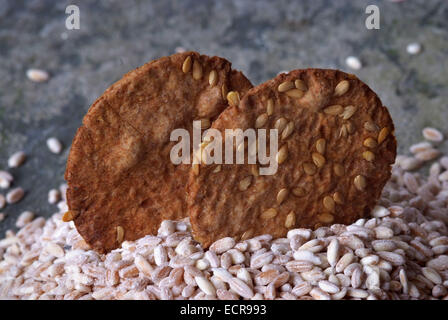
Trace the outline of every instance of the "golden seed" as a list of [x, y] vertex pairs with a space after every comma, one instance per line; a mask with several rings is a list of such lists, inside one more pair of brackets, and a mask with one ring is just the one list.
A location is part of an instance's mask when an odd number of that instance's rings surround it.
[[284, 162], [287, 158], [288, 154], [288, 150], [287, 145], [285, 145], [281, 147], [276, 156], [276, 160], [278, 164], [280, 164]]
[[235, 91], [230, 91], [227, 95], [227, 99], [229, 103], [230, 106], [237, 106], [239, 104], [240, 100], [239, 93]]
[[221, 165], [217, 165], [213, 171], [213, 173], [219, 173], [220, 172], [222, 168]]
[[299, 99], [303, 97], [304, 93], [305, 92], [299, 89], [291, 89], [286, 92], [286, 95], [290, 97]]
[[306, 91], [308, 90], [307, 86], [303, 80], [299, 79], [296, 79], [294, 83], [296, 88], [302, 91]]
[[323, 204], [326, 209], [331, 212], [334, 212], [335, 208], [335, 203], [332, 197], [330, 196], [325, 196], [323, 199]]
[[209, 75], [209, 83], [211, 87], [212, 85], [212, 87], [216, 85], [218, 80], [218, 75], [216, 70], [212, 70]]
[[339, 136], [340, 137], [345, 137], [343, 138], [347, 137], [348, 133], [347, 125], [345, 124], [343, 124], [340, 129]]
[[119, 244], [121, 244], [123, 242], [124, 236], [124, 231], [123, 227], [119, 226], [117, 226], [116, 229], [116, 236], [117, 234], [116, 239]]
[[259, 175], [259, 169], [257, 165], [256, 164], [252, 164], [251, 166], [250, 164], [250, 171], [253, 176], [258, 177]]
[[292, 121], [290, 121], [286, 126], [281, 135], [281, 139], [283, 140], [287, 138], [293, 133], [294, 129], [294, 122]]
[[334, 92], [334, 96], [340, 96], [344, 94], [349, 90], [350, 84], [348, 80], [341, 80], [336, 86]]
[[341, 114], [344, 110], [344, 108], [340, 105], [332, 105], [327, 107], [323, 110], [325, 114], [331, 115], [337, 115]]
[[370, 148], [374, 148], [377, 147], [377, 141], [370, 137], [366, 139], [365, 139], [363, 143], [363, 145]]
[[249, 176], [243, 179], [239, 182], [239, 190], [242, 191], [246, 191], [251, 184], [252, 180], [252, 176]]
[[324, 157], [319, 153], [313, 153], [312, 156], [313, 161], [315, 165], [319, 168], [323, 166], [324, 165], [326, 161], [325, 157]]
[[199, 175], [200, 169], [199, 164], [193, 164], [192, 167], [193, 173], [197, 176]]
[[271, 208], [265, 211], [261, 214], [261, 219], [267, 220], [268, 219], [274, 218], [277, 214], [277, 210], [275, 208]]
[[286, 126], [288, 122], [285, 118], [282, 117], [277, 120], [276, 121], [274, 125], [274, 128], [278, 130], [280, 132], [282, 132]]
[[282, 83], [278, 86], [278, 91], [281, 92], [285, 92], [294, 88], [294, 83], [290, 81], [286, 81]]
[[201, 129], [206, 129], [210, 127], [211, 125], [210, 119], [206, 118], [202, 118], [201, 120], [200, 118], [201, 124]]
[[364, 176], [360, 175], [359, 175], [355, 177], [354, 182], [355, 187], [360, 191], [363, 191], [365, 188], [367, 184], [366, 178]]
[[295, 187], [297, 188], [293, 188], [292, 191], [293, 195], [297, 196], [298, 197], [302, 197], [306, 195], [306, 193], [305, 189], [304, 189], [300, 187]]
[[378, 144], [380, 144], [386, 139], [390, 132], [388, 128], [386, 127], [384, 127], [384, 129], [383, 127], [379, 133], [378, 138]]
[[323, 223], [332, 223], [334, 220], [334, 216], [332, 214], [328, 213], [323, 213], [318, 216], [318, 220]]
[[364, 151], [363, 154], [363, 158], [366, 160], [371, 162], [372, 161], [375, 159], [375, 154], [373, 152], [369, 151]]
[[320, 154], [324, 154], [325, 153], [326, 145], [326, 140], [322, 138], [321, 138], [317, 140], [316, 145], [316, 149]]
[[197, 61], [195, 60], [193, 63], [193, 79], [198, 80], [200, 80], [202, 78], [203, 72], [201, 64]]
[[368, 131], [374, 132], [379, 130], [378, 126], [375, 124], [371, 122], [365, 122], [364, 124], [364, 128]]
[[353, 106], [350, 105], [350, 106], [345, 107], [343, 113], [342, 112], [341, 117], [345, 120], [347, 120], [351, 118], [357, 110], [357, 107]]
[[351, 123], [353, 122], [347, 122], [347, 125], [346, 123], [347, 130], [349, 134], [353, 134], [355, 132], [355, 128], [353, 124]]
[[66, 211], [63, 216], [62, 219], [63, 222], [68, 222], [74, 220], [74, 219], [76, 216], [75, 212], [71, 210], [67, 211]]
[[311, 176], [315, 174], [317, 170], [316, 166], [314, 164], [310, 163], [304, 163], [303, 166], [304, 170], [306, 174]]
[[188, 73], [190, 70], [192, 65], [192, 61], [191, 56], [188, 56], [184, 61], [182, 67], [183, 74], [184, 73]]
[[278, 192], [276, 199], [277, 201], [277, 203], [279, 206], [286, 198], [289, 192], [286, 188], [284, 188], [282, 189]]
[[274, 110], [274, 104], [272, 99], [268, 99], [267, 102], [267, 115], [269, 116], [273, 114]]
[[225, 101], [227, 99], [227, 95], [228, 91], [227, 85], [224, 83], [221, 88], [222, 97]]
[[290, 228], [294, 227], [296, 222], [296, 217], [294, 212], [292, 210], [287, 216], [285, 220], [285, 227], [289, 229]]
[[345, 170], [343, 166], [340, 164], [336, 163], [334, 166], [334, 171], [337, 176], [341, 177], [345, 174]]
[[333, 195], [333, 199], [336, 203], [341, 204], [345, 203], [344, 202], [344, 200], [342, 194], [339, 192], [335, 192]]
[[262, 113], [264, 114], [259, 115], [256, 120], [255, 123], [255, 128], [259, 128], [263, 127], [266, 123], [268, 119], [268, 114], [266, 113]]

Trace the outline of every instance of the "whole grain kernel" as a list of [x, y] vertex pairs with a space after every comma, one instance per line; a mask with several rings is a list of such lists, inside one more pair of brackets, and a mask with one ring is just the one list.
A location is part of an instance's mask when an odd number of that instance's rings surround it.
[[255, 123], [255, 128], [259, 128], [263, 127], [266, 123], [268, 119], [268, 114], [266, 113], [262, 113], [264, 114], [259, 115], [256, 120]]
[[282, 118], [277, 119], [274, 125], [274, 128], [278, 130], [280, 132], [282, 132], [285, 128], [288, 122], [286, 118], [280, 117]]
[[365, 188], [367, 184], [366, 178], [365, 177], [361, 175], [357, 175], [354, 180], [354, 184], [356, 188], [360, 191], [363, 191]]
[[282, 163], [287, 159], [288, 154], [288, 150], [287, 145], [285, 145], [281, 147], [276, 156], [276, 159], [277, 163], [281, 164]]
[[304, 163], [303, 166], [303, 168], [306, 174], [311, 176], [315, 174], [317, 171], [317, 167], [312, 163]]
[[332, 105], [327, 107], [322, 111], [325, 113], [329, 115], [340, 115], [344, 110], [344, 108], [340, 105]]
[[62, 217], [62, 221], [64, 222], [68, 222], [74, 220], [74, 219], [76, 216], [75, 212], [71, 210], [67, 211], [66, 211]]
[[367, 121], [367, 122], [364, 123], [364, 127], [367, 131], [374, 132], [375, 132], [379, 130], [379, 127], [377, 125], [372, 122]]
[[221, 88], [221, 91], [222, 97], [225, 101], [227, 98], [228, 89], [226, 84], [224, 83]]
[[246, 191], [248, 189], [252, 182], [252, 176], [249, 176], [243, 179], [239, 182], [239, 190], [242, 191]]
[[284, 140], [286, 139], [293, 133], [294, 129], [294, 122], [290, 120], [282, 132], [281, 135], [281, 139]]
[[318, 220], [323, 223], [332, 223], [334, 220], [334, 216], [332, 214], [328, 213], [321, 213], [323, 214], [318, 215]]
[[227, 99], [229, 103], [230, 106], [237, 106], [239, 104], [240, 100], [239, 93], [235, 91], [230, 91], [227, 95]]
[[326, 161], [325, 157], [324, 157], [319, 153], [313, 153], [312, 156], [313, 161], [315, 165], [319, 168], [323, 166], [324, 165]]
[[124, 237], [124, 230], [122, 226], [117, 226], [116, 229], [116, 240], [120, 245], [123, 241]]
[[324, 208], [331, 212], [334, 212], [335, 210], [335, 202], [331, 196], [325, 196], [323, 199], [323, 204]]
[[375, 154], [373, 152], [369, 151], [364, 151], [363, 154], [362, 153], [364, 159], [370, 162], [374, 161], [375, 159]]
[[184, 61], [182, 67], [182, 69], [183, 73], [187, 73], [191, 70], [192, 62], [191, 56], [188, 56]]
[[290, 97], [299, 99], [304, 96], [304, 91], [303, 91], [299, 89], [292, 89], [287, 91], [286, 90], [286, 95]]
[[363, 143], [363, 145], [369, 148], [376, 148], [377, 146], [377, 141], [374, 139], [370, 137], [366, 139], [365, 139]]
[[52, 153], [59, 154], [62, 150], [62, 144], [58, 139], [54, 137], [51, 137], [47, 139], [46, 143], [48, 148]]
[[316, 149], [320, 154], [324, 154], [325, 153], [326, 145], [326, 140], [322, 138], [321, 138], [317, 140], [316, 145]]
[[346, 107], [345, 106], [343, 113], [342, 112], [341, 116], [344, 120], [348, 120], [349, 119], [354, 115], [357, 110], [357, 107], [351, 105]]
[[341, 80], [336, 86], [334, 92], [334, 96], [336, 96], [338, 97], [343, 95], [349, 90], [350, 84], [348, 80]]
[[290, 228], [294, 227], [296, 222], [296, 216], [294, 212], [292, 211], [286, 216], [285, 223], [285, 227], [289, 229]]
[[345, 203], [344, 202], [344, 200], [342, 194], [339, 192], [335, 192], [333, 195], [333, 199], [336, 203], [341, 204]]
[[293, 188], [292, 191], [293, 195], [294, 195], [298, 197], [302, 197], [306, 195], [306, 192], [304, 188], [300, 187], [295, 187], [297, 188]]
[[282, 188], [277, 194], [276, 201], [277, 199], [277, 204], [281, 205], [280, 204], [287, 198], [289, 192], [288, 189], [284, 188]]
[[285, 92], [294, 88], [295, 86], [293, 82], [289, 81], [286, 81], [282, 83], [278, 86], [278, 91], [281, 92]]
[[307, 91], [308, 90], [307, 86], [303, 80], [299, 79], [298, 79], [296, 80], [295, 80], [294, 84], [297, 90], [298, 89], [303, 91]]
[[379, 133], [378, 138], [378, 144], [380, 144], [386, 139], [390, 132], [388, 128], [386, 127], [384, 127], [384, 129], [383, 127]]
[[202, 66], [199, 62], [195, 60], [193, 63], [193, 79], [198, 80], [200, 80], [201, 79], [203, 75], [203, 71]]
[[216, 70], [212, 70], [209, 74], [209, 85], [213, 87], [214, 86], [217, 84], [218, 80], [218, 74]]
[[272, 99], [268, 99], [267, 102], [267, 106], [266, 110], [267, 110], [266, 112], [268, 116], [272, 115], [274, 111], [274, 103]]
[[266, 210], [261, 214], [261, 219], [267, 220], [268, 219], [274, 218], [277, 214], [278, 213], [276, 209], [275, 208], [271, 208]]
[[333, 166], [334, 172], [337, 176], [341, 177], [345, 174], [345, 170], [343, 166], [341, 164], [337, 163]]

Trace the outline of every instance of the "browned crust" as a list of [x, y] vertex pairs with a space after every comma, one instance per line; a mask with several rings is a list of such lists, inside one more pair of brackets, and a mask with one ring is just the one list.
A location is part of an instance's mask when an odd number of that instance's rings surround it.
[[[65, 177], [68, 183], [67, 199], [69, 208], [75, 213], [75, 222], [76, 228], [90, 246], [100, 252], [105, 252], [117, 247], [116, 228], [120, 225], [124, 230], [124, 240], [134, 240], [148, 234], [155, 234], [161, 221], [167, 219], [175, 220], [186, 216], [185, 187], [190, 166], [172, 164], [170, 160], [170, 149], [176, 142], [170, 142], [170, 132], [180, 127], [192, 131], [192, 120], [207, 118], [213, 121], [228, 106], [221, 93], [221, 86], [225, 84], [229, 90], [237, 90], [242, 96], [252, 86], [242, 73], [232, 70], [230, 61], [217, 57], [210, 57], [193, 52], [187, 52], [164, 57], [146, 64], [126, 74], [123, 78], [112, 85], [91, 106], [74, 138], [67, 163]], [[201, 65], [203, 75], [201, 79], [193, 79], [192, 68], [186, 74], [182, 70], [183, 63], [188, 56]], [[218, 82], [214, 87], [209, 84], [208, 77], [211, 70], [217, 70]]]
[[[219, 173], [214, 172], [216, 165], [201, 165], [199, 176], [191, 173], [188, 188], [188, 210], [195, 238], [205, 247], [220, 238], [228, 236], [240, 239], [267, 233], [277, 237], [284, 236], [290, 228], [307, 227], [313, 228], [328, 224], [321, 221], [323, 213], [330, 213], [333, 217], [332, 223], [343, 223], [348, 224], [369, 213], [376, 203], [391, 173], [390, 167], [396, 156], [396, 141], [393, 135], [394, 126], [388, 111], [370, 88], [353, 75], [336, 70], [308, 69], [293, 71], [287, 74], [283, 74], [248, 91], [238, 106], [227, 108], [211, 126], [222, 131], [227, 128], [253, 128], [258, 115], [266, 112], [267, 100], [272, 99], [275, 105], [274, 112], [262, 128], [273, 128], [276, 120], [281, 117], [294, 122], [295, 131], [286, 140], [279, 143], [279, 148], [286, 144], [288, 148], [288, 159], [280, 165], [275, 175], [254, 177], [247, 191], [239, 191], [239, 181], [252, 175], [249, 165], [222, 165]], [[320, 138], [326, 139], [325, 164], [312, 176], [305, 174], [303, 163], [313, 163], [312, 153], [316, 152], [315, 143]], [[293, 81], [297, 79], [304, 81], [308, 88], [302, 98], [293, 98], [278, 90], [278, 86], [285, 81]], [[357, 106], [357, 111], [350, 119], [344, 120], [338, 115], [327, 115], [322, 110], [330, 105]], [[339, 192], [343, 195], [344, 203], [335, 205], [335, 212], [330, 212], [323, 206], [323, 197]], [[391, 132], [383, 143], [372, 149], [364, 147], [363, 143], [369, 136], [378, 141], [379, 130], [385, 127]], [[350, 86], [348, 92], [338, 97], [334, 96], [334, 89], [341, 80], [349, 80]], [[358, 174], [367, 178], [367, 187], [361, 192], [355, 188], [354, 179]], [[278, 191], [285, 187], [290, 193], [279, 206], [276, 199]], [[277, 214], [274, 218], [263, 220], [260, 214], [270, 208], [276, 208]], [[345, 137], [339, 137], [340, 129], [349, 122], [354, 130]], [[343, 164], [346, 173], [340, 177], [336, 176], [333, 169], [335, 163]], [[285, 219], [292, 210], [297, 221], [290, 227], [285, 226]], [[371, 162], [364, 159], [363, 154], [367, 149], [375, 153], [375, 160]], [[373, 132], [365, 129], [363, 124], [368, 121], [375, 123], [379, 129]], [[305, 196], [293, 196], [292, 188], [304, 188]]]

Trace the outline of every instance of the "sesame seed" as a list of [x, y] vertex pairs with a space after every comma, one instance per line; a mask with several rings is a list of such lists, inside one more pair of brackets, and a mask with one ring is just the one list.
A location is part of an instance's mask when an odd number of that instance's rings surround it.
[[273, 218], [277, 215], [278, 212], [277, 211], [275, 208], [270, 208], [262, 213], [260, 217], [265, 220]]
[[221, 88], [221, 91], [222, 97], [225, 101], [226, 100], [228, 91], [227, 85], [224, 83]]
[[438, 130], [434, 128], [428, 127], [427, 127], [422, 130], [422, 133], [425, 139], [434, 142], [440, 142], [444, 140], [444, 137], [442, 133]]
[[7, 203], [9, 204], [13, 204], [19, 202], [23, 197], [25, 193], [23, 189], [19, 187], [14, 189], [13, 189], [7, 193], [6, 198]]
[[367, 184], [366, 178], [364, 176], [360, 175], [359, 175], [355, 177], [354, 182], [355, 187], [360, 191], [363, 191], [365, 188]]
[[289, 81], [286, 81], [282, 83], [278, 86], [278, 91], [281, 92], [285, 92], [294, 88], [295, 86], [293, 82]]
[[296, 88], [303, 91], [307, 91], [308, 90], [307, 86], [303, 80], [299, 79], [296, 79], [294, 83]]
[[276, 201], [277, 199], [277, 204], [280, 205], [286, 198], [289, 192], [286, 188], [284, 188], [280, 190], [277, 194]]
[[341, 116], [344, 120], [348, 120], [349, 119], [353, 116], [357, 109], [357, 107], [353, 106], [350, 105], [350, 106], [345, 107], [343, 113], [342, 112]]
[[303, 91], [299, 89], [292, 89], [287, 91], [286, 90], [286, 95], [290, 97], [299, 99], [304, 96], [304, 91]]
[[296, 222], [296, 217], [294, 212], [292, 211], [286, 216], [285, 223], [285, 227], [289, 229], [290, 228], [294, 227]]
[[252, 181], [252, 176], [249, 176], [243, 179], [239, 182], [239, 190], [242, 191], [246, 191], [250, 185]]
[[297, 188], [293, 188], [292, 191], [293, 195], [298, 196], [296, 197], [301, 197], [306, 195], [306, 193], [304, 189], [300, 187], [295, 187]]
[[212, 70], [209, 75], [209, 85], [213, 87], [214, 86], [217, 84], [218, 79], [218, 75], [216, 70]]
[[319, 168], [323, 166], [324, 165], [326, 161], [325, 157], [324, 157], [319, 153], [313, 153], [312, 156], [313, 161], [315, 165]]
[[345, 203], [344, 202], [344, 200], [342, 194], [339, 192], [335, 192], [333, 195], [333, 199], [336, 203], [341, 204]]
[[377, 141], [370, 137], [366, 139], [365, 139], [363, 143], [364, 146], [371, 148], [376, 148], [377, 146]]
[[227, 99], [229, 103], [230, 106], [237, 106], [239, 104], [240, 100], [239, 93], [235, 91], [230, 91], [227, 95]]
[[415, 55], [421, 52], [421, 45], [418, 43], [414, 42], [407, 45], [406, 50], [410, 55]]
[[203, 74], [202, 66], [199, 62], [195, 60], [193, 63], [193, 79], [198, 80], [200, 80], [202, 78]]
[[120, 245], [123, 241], [124, 237], [124, 230], [122, 226], [117, 226], [116, 229], [116, 240]]
[[340, 105], [332, 105], [327, 107], [323, 110], [325, 114], [331, 115], [340, 115], [344, 110], [344, 108]]
[[54, 137], [50, 137], [52, 138], [48, 138], [46, 142], [48, 148], [52, 153], [59, 154], [62, 150], [62, 145], [60, 141], [56, 138]]
[[326, 209], [331, 212], [334, 212], [335, 208], [335, 203], [332, 197], [330, 196], [325, 196], [323, 199], [323, 204], [325, 208]]
[[276, 156], [276, 161], [280, 164], [284, 162], [287, 158], [288, 154], [288, 150], [287, 145], [285, 145], [281, 147]]
[[274, 128], [278, 130], [280, 132], [282, 132], [286, 126], [288, 122], [285, 118], [282, 117], [277, 120], [276, 121], [274, 125]]
[[364, 151], [363, 154], [362, 153], [364, 159], [370, 162], [374, 161], [375, 157], [375, 154], [373, 152], [369, 151]]
[[321, 213], [323, 214], [318, 215], [318, 220], [323, 223], [332, 223], [334, 220], [334, 216], [332, 214], [328, 213]]
[[320, 154], [324, 154], [325, 153], [326, 145], [326, 140], [322, 138], [321, 138], [317, 140], [316, 145], [316, 149]]
[[382, 128], [378, 136], [378, 144], [380, 144], [386, 139], [389, 134], [390, 133], [388, 128], [387, 127], [383, 127], [385, 128]]
[[187, 73], [191, 70], [192, 62], [191, 56], [188, 56], [184, 61], [182, 67], [182, 69], [183, 73]]
[[11, 168], [16, 168], [22, 165], [26, 159], [26, 155], [23, 151], [19, 151], [10, 156], [10, 157], [8, 160], [8, 166]]
[[266, 123], [268, 119], [268, 114], [266, 113], [262, 113], [264, 114], [259, 115], [256, 120], [255, 123], [255, 128], [259, 128], [263, 127]]
[[334, 96], [338, 97], [343, 95], [349, 90], [350, 84], [348, 80], [341, 80], [336, 86], [334, 92]]
[[292, 121], [290, 121], [286, 126], [281, 135], [281, 139], [284, 140], [286, 139], [293, 133], [294, 129], [294, 122]]
[[222, 167], [221, 165], [218, 165], [214, 168], [213, 173], [219, 173], [221, 171]]
[[48, 72], [45, 71], [40, 69], [29, 69], [28, 71], [27, 69], [26, 75], [28, 78], [30, 80], [34, 82], [44, 82], [48, 80], [49, 79], [49, 75]]
[[341, 177], [345, 174], [345, 170], [343, 166], [340, 164], [336, 163], [335, 165], [334, 163], [334, 171], [337, 176]]
[[305, 162], [303, 165], [304, 170], [306, 174], [311, 176], [315, 174], [317, 172], [317, 168], [316, 167], [313, 163], [309, 163]]
[[267, 112], [268, 116], [272, 115], [274, 111], [274, 104], [272, 99], [268, 99], [267, 102], [267, 109], [266, 114]]
[[375, 132], [379, 130], [378, 126], [372, 122], [368, 122], [370, 121], [364, 123], [364, 128], [368, 131]]

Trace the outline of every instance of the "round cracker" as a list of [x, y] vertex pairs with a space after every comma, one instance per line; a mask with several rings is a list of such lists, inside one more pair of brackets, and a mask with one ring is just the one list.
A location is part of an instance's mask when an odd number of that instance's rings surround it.
[[203, 120], [210, 123], [228, 106], [223, 90], [236, 90], [242, 95], [252, 86], [241, 72], [232, 70], [230, 61], [217, 57], [210, 57], [193, 52], [187, 52], [164, 57], [146, 64], [130, 72], [106, 90], [102, 96], [91, 106], [75, 136], [68, 159], [65, 177], [68, 183], [67, 199], [70, 212], [78, 231], [89, 245], [98, 251], [105, 252], [115, 248], [124, 240], [134, 240], [148, 234], [156, 234], [161, 221], [182, 219], [186, 214], [185, 189], [190, 165], [174, 165], [170, 160], [170, 150], [177, 142], [170, 142], [170, 134], [174, 129], [185, 128], [191, 133], [193, 120]]
[[388, 111], [370, 88], [353, 75], [336, 70], [306, 69], [283, 74], [250, 90], [238, 105], [226, 109], [211, 126], [221, 131], [225, 141], [224, 130], [239, 128], [243, 130], [256, 127], [267, 129], [279, 128], [279, 163], [277, 172], [273, 175], [258, 175], [259, 166], [246, 164], [200, 165], [199, 175], [190, 174], [188, 208], [195, 239], [207, 247], [217, 239], [229, 236], [238, 239], [245, 239], [262, 234], [270, 234], [275, 237], [284, 236], [290, 229], [298, 227], [315, 228], [333, 223], [351, 223], [357, 219], [366, 216], [374, 206], [391, 174], [391, 169], [396, 153], [396, 142], [393, 135], [394, 126]]

